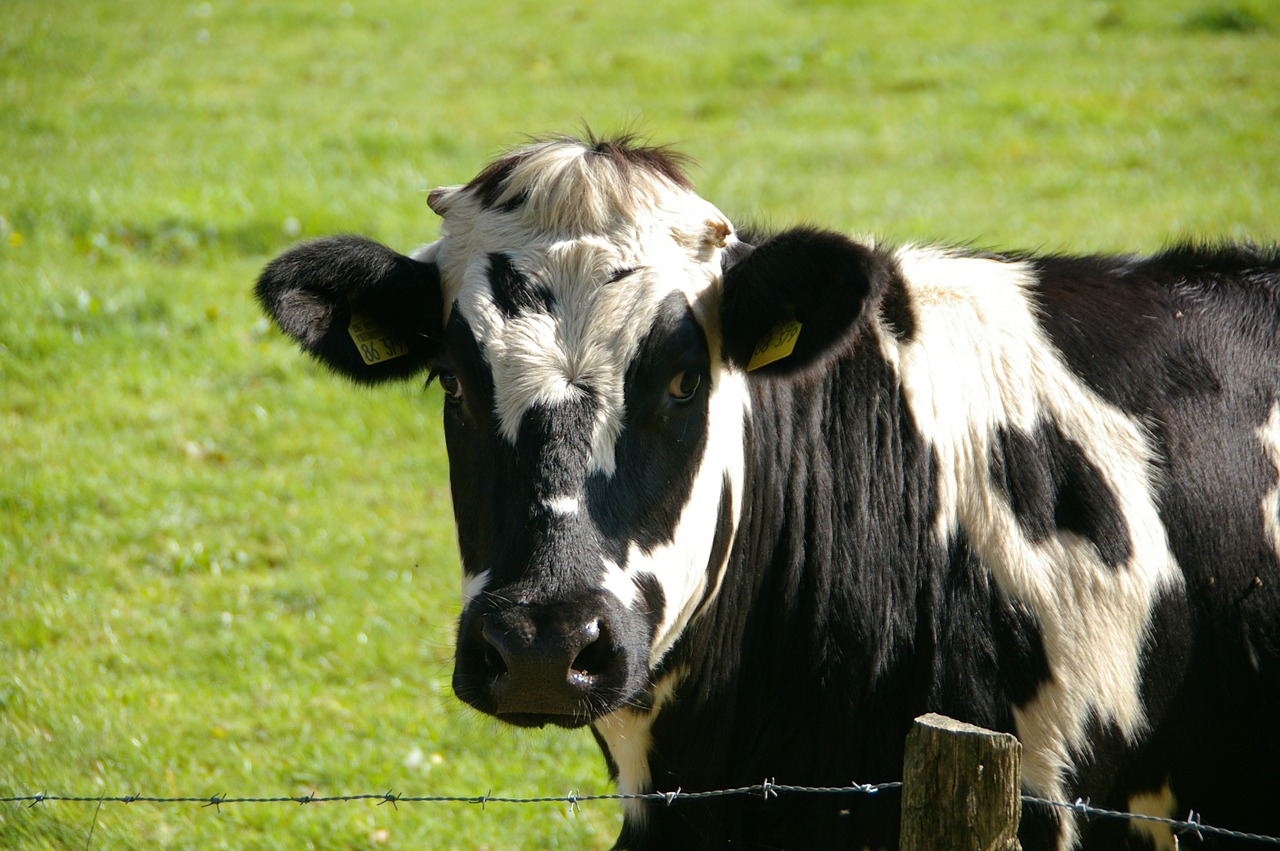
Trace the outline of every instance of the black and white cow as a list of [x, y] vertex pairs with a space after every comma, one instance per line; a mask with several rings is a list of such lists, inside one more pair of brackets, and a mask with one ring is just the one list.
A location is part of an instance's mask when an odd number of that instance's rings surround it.
[[[453, 688], [470, 705], [516, 725], [590, 725], [623, 792], [717, 789], [761, 782], [835, 786], [900, 778], [905, 733], [914, 717], [931, 710], [1018, 735], [1023, 744], [1025, 789], [1037, 795], [1173, 817], [1194, 809], [1208, 824], [1280, 834], [1280, 284], [1280, 251], [1244, 246], [1181, 246], [1147, 258], [996, 255], [934, 247], [885, 245], [806, 228], [750, 239], [692, 190], [677, 156], [631, 139], [537, 141], [496, 160], [466, 185], [433, 190], [428, 205], [443, 218], [442, 238], [407, 257], [357, 236], [301, 244], [268, 265], [256, 295], [282, 328], [320, 361], [363, 383], [428, 373], [439, 381], [464, 579]], [[899, 800], [882, 794], [629, 803], [619, 844], [623, 848], [854, 848], [896, 846]], [[1029, 807], [1021, 831], [1027, 848], [1171, 846], [1171, 834], [1115, 821], [1087, 822]]]

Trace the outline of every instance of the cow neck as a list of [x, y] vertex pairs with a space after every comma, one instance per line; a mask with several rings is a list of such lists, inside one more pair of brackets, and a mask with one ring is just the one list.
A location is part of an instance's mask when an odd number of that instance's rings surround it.
[[[753, 738], [769, 720], [771, 701], [831, 706], [835, 717], [813, 725], [857, 723], [878, 688], [879, 676], [910, 652], [915, 636], [899, 626], [913, 621], [898, 615], [915, 606], [917, 574], [932, 557], [928, 494], [934, 472], [931, 458], [917, 434], [894, 375], [874, 346], [866, 343], [814, 376], [755, 382], [741, 519], [721, 593], [689, 630], [670, 659], [689, 672], [678, 692], [677, 711], [704, 715], [708, 725], [700, 749], [718, 744], [725, 756], [704, 759], [705, 765], [728, 765], [745, 759], [731, 753], [730, 742], [777, 740], [776, 735]], [[655, 736], [670, 727], [660, 721]], [[786, 717], [784, 705], [773, 714]]]

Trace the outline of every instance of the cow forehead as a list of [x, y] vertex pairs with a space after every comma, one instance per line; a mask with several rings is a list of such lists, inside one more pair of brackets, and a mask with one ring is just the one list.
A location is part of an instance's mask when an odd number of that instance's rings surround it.
[[659, 307], [672, 292], [680, 292], [710, 337], [717, 334], [709, 318], [720, 273], [721, 252], [734, 240], [731, 223], [712, 205], [663, 173], [637, 168], [621, 171], [609, 160], [594, 162], [583, 147], [566, 144], [520, 157], [500, 188], [475, 185], [435, 191], [431, 204], [444, 215], [442, 236], [431, 255], [440, 266], [446, 312], [458, 310], [475, 336], [491, 371], [500, 433], [513, 445], [526, 410], [590, 396], [596, 405], [591, 467], [611, 475], [614, 447], [624, 421], [624, 382], [629, 364], [652, 326]]
[[490, 165], [466, 186], [437, 188], [429, 195], [432, 208], [443, 217], [440, 259], [447, 307], [451, 305], [452, 288], [462, 286], [461, 274], [480, 253], [546, 250], [558, 243], [582, 241], [603, 250], [605, 259], [629, 268], [663, 262], [680, 254], [700, 264], [710, 263], [734, 228], [722, 212], [696, 194], [674, 163], [657, 153], [635, 150], [623, 157], [601, 156], [599, 149], [575, 140], [550, 140], [519, 149]]

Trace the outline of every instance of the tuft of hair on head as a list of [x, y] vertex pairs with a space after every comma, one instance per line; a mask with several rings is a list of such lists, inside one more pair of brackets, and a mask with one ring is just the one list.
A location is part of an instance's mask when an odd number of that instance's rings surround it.
[[598, 137], [588, 128], [584, 128], [584, 139], [578, 143], [584, 145], [591, 155], [607, 158], [621, 174], [625, 174], [632, 168], [640, 168], [662, 176], [679, 188], [692, 191], [693, 187], [686, 174], [686, 169], [694, 164], [692, 158], [668, 145], [657, 145], [633, 131], [627, 131], [608, 137]]
[[462, 189], [477, 201], [482, 209], [520, 215], [544, 231], [566, 234], [601, 233], [633, 220], [659, 205], [662, 197], [673, 192], [692, 192], [692, 185], [683, 169], [692, 161], [669, 147], [651, 144], [632, 132], [599, 138], [588, 129], [582, 139], [564, 135], [536, 138], [492, 161]]

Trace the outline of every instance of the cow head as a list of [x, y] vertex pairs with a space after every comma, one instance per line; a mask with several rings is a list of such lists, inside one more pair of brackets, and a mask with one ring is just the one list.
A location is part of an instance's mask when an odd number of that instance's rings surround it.
[[281, 328], [324, 363], [361, 383], [428, 373], [440, 383], [464, 587], [454, 675], [454, 691], [471, 705], [515, 724], [578, 726], [645, 697], [665, 656], [690, 622], [713, 600], [724, 578], [744, 493], [745, 435], [751, 416], [747, 366], [758, 343], [782, 320], [793, 316], [803, 326], [793, 353], [750, 374], [751, 378], [803, 370], [855, 337], [874, 286], [868, 250], [833, 234], [789, 231], [753, 247], [739, 240], [727, 217], [693, 192], [674, 154], [627, 140], [553, 140], [532, 143], [495, 161], [467, 185], [433, 190], [428, 203], [444, 219], [440, 239], [407, 257], [362, 238], [340, 237], [303, 244], [271, 262], [258, 281], [257, 297]]

